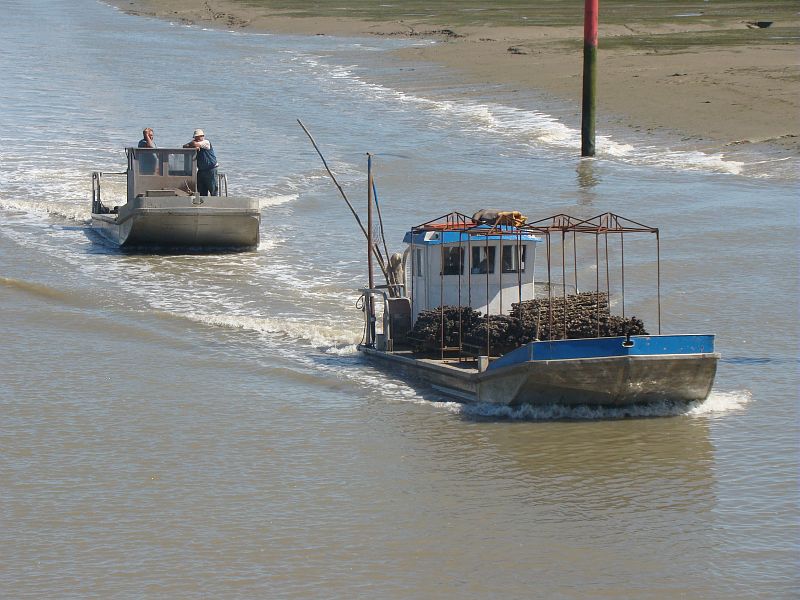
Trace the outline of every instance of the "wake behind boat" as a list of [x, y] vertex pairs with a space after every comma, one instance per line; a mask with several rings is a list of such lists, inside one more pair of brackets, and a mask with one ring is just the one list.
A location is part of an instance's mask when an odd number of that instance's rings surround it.
[[[187, 247], [202, 249], [220, 249], [243, 250], [255, 248], [259, 244], [260, 211], [257, 199], [227, 196], [227, 176], [219, 174], [220, 196], [197, 196], [197, 150], [193, 148], [126, 148], [127, 171], [114, 173], [92, 172], [92, 228], [110, 242], [120, 247], [156, 247], [160, 248]], [[109, 206], [107, 189], [113, 178], [118, 182], [121, 175], [126, 177], [126, 203], [116, 206]]]

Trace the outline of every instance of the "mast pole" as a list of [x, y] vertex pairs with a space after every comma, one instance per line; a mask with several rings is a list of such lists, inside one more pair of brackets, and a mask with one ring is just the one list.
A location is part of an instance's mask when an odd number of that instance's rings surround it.
[[[372, 188], [373, 179], [372, 174], [372, 155], [367, 152], [368, 164], [368, 178], [367, 185], [368, 189], [367, 226], [366, 230], [367, 248], [368, 284], [368, 290], [374, 289], [373, 266], [373, 251], [374, 253], [373, 240], [372, 203], [373, 203]], [[376, 336], [374, 298], [371, 291], [364, 295], [365, 301], [364, 309], [366, 313], [368, 326], [367, 337], [367, 347], [375, 347]]]
[[373, 201], [373, 185], [372, 162], [372, 155], [367, 152], [368, 162], [368, 186], [367, 231], [367, 236], [368, 278], [368, 282], [370, 290], [374, 287], [373, 268], [373, 213], [372, 209]]
[[599, 6], [599, 0], [585, 0], [584, 29], [583, 89], [582, 104], [581, 151], [581, 157], [595, 157], [595, 107], [597, 71], [598, 22]]

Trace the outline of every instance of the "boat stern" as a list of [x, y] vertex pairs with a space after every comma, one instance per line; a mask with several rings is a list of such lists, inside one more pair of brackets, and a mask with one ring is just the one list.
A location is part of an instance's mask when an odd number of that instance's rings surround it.
[[481, 401], [517, 404], [542, 404], [622, 406], [660, 402], [688, 402], [705, 400], [710, 393], [715, 377], [719, 354], [714, 352], [714, 335], [673, 335], [669, 336], [639, 336], [532, 342], [494, 361], [480, 377], [478, 396]]

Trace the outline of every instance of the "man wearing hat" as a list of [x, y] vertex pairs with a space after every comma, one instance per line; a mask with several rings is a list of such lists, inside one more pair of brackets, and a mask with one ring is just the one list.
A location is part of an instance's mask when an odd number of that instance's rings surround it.
[[217, 177], [218, 165], [217, 160], [210, 141], [206, 140], [203, 129], [194, 129], [193, 138], [190, 142], [184, 144], [184, 148], [196, 148], [198, 152], [197, 157], [198, 174], [197, 175], [197, 189], [198, 195], [205, 196], [209, 195], [214, 196], [218, 196], [218, 181]]

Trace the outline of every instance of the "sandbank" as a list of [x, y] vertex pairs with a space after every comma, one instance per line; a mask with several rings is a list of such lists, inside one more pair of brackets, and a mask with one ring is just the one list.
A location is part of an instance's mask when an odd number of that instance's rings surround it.
[[[796, 12], [782, 11], [780, 21], [763, 28], [737, 15], [698, 23], [677, 14], [673, 20], [629, 22], [617, 15], [615, 23], [604, 24], [602, 2], [597, 90], [598, 132], [604, 122], [643, 132], [664, 132], [709, 152], [743, 146], [764, 147], [792, 157], [800, 153], [800, 64], [797, 43], [800, 21]], [[403, 58], [442, 64], [467, 85], [504, 85], [511, 89], [537, 90], [580, 108], [582, 65], [582, 26], [548, 25], [511, 26], [434, 22], [428, 17], [387, 20], [332, 16], [323, 14], [307, 16], [303, 11], [276, 10], [260, 4], [229, 0], [110, 0], [111, 4], [128, 13], [226, 29], [245, 29], [278, 33], [349, 36], [395, 36], [429, 38], [439, 43], [405, 48], [397, 52]]]

